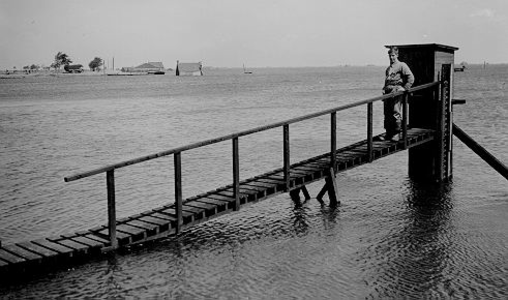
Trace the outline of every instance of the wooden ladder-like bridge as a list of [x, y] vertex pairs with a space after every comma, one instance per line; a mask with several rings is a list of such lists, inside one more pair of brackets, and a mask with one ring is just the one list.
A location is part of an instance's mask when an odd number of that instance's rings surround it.
[[[437, 133], [435, 129], [411, 128], [404, 126], [402, 134], [403, 138], [398, 142], [377, 140], [373, 133], [373, 102], [394, 97], [403, 97], [404, 102], [408, 101], [411, 93], [428, 89], [436, 90], [439, 86], [437, 82], [418, 87], [408, 92], [383, 96], [274, 124], [142, 157], [65, 178], [65, 181], [72, 181], [98, 174], [106, 173], [106, 180], [108, 200], [108, 224], [71, 234], [11, 244], [0, 245], [0, 274], [21, 273], [54, 265], [77, 261], [119, 248], [176, 234], [194, 225], [239, 209], [243, 206], [267, 199], [288, 191], [293, 199], [298, 198], [301, 191], [308, 200], [307, 184], [323, 179], [328, 180], [318, 198], [327, 190], [331, 205], [338, 205], [334, 180], [335, 174], [373, 161], [394, 153], [434, 141]], [[168, 155], [174, 155], [175, 185], [175, 202], [170, 204], [121, 219], [116, 219], [115, 182], [114, 170]], [[234, 183], [182, 200], [181, 177], [181, 152], [228, 140], [232, 142]], [[239, 180], [239, 138], [244, 136], [278, 127], [283, 127], [283, 167], [251, 178]], [[290, 165], [289, 125], [327, 114], [331, 115], [331, 148], [330, 152]], [[340, 149], [336, 149], [336, 112], [366, 104], [368, 122], [367, 139]]]
[[[71, 176], [65, 178], [66, 182], [106, 173], [108, 224], [84, 231], [18, 243], [0, 244], [0, 279], [33, 272], [41, 272], [59, 266], [76, 263], [104, 253], [128, 246], [177, 234], [194, 225], [240, 209], [244, 206], [288, 192], [293, 200], [298, 201], [301, 193], [309, 200], [306, 184], [325, 179], [326, 183], [316, 198], [320, 200], [324, 194], [328, 193], [330, 205], [339, 205], [335, 175], [361, 165], [366, 164], [400, 151], [409, 150], [409, 175], [413, 178], [436, 181], [445, 181], [451, 178], [451, 153], [452, 107], [450, 83], [452, 79], [453, 53], [456, 48], [433, 44], [398, 46], [408, 53], [415, 53], [417, 60], [410, 64], [417, 74], [431, 74], [420, 78], [420, 85], [407, 91], [382, 96], [273, 124], [157, 153]], [[175, 198], [173, 203], [121, 219], [116, 219], [115, 180], [115, 170], [169, 155], [174, 157]], [[233, 183], [186, 199], [182, 198], [181, 154], [186, 151], [217, 143], [232, 142]], [[247, 179], [240, 180], [239, 147], [239, 138], [275, 128], [282, 128], [283, 160], [281, 168]], [[319, 117], [330, 114], [330, 151], [297, 163], [290, 164], [290, 149], [289, 128], [291, 124]], [[373, 136], [373, 103], [400, 96], [403, 103], [403, 125], [400, 142], [382, 141]], [[367, 122], [366, 139], [337, 150], [337, 135], [336, 112], [365, 105]], [[421, 56], [428, 52], [435, 53], [430, 62], [421, 63]], [[445, 59], [437, 59], [442, 53], [451, 55], [451, 63]], [[411, 56], [407, 56], [405, 61], [411, 61]]]

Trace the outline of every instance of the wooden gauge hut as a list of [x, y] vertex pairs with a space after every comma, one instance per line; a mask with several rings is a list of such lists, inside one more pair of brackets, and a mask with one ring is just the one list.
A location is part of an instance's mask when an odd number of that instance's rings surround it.
[[177, 60], [176, 72], [176, 76], [203, 76], [202, 67], [202, 62], [192, 63], [181, 63]]

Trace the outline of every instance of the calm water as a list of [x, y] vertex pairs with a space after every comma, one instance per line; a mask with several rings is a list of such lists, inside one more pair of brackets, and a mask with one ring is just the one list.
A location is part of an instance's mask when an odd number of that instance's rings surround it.
[[[407, 153], [401, 153], [338, 175], [342, 206], [334, 210], [321, 205], [314, 199], [297, 208], [286, 194], [197, 226], [176, 239], [163, 240], [151, 246], [19, 284], [0, 287], [1, 298], [87, 298], [271, 299], [486, 298], [508, 298], [508, 186], [506, 181], [459, 141], [454, 141], [454, 182], [444, 185], [424, 185], [413, 182], [407, 177]], [[130, 77], [74, 76], [25, 78], [0, 81], [0, 238], [5, 244], [87, 229], [107, 222], [105, 176], [100, 175], [65, 184], [62, 177], [105, 165], [368, 98], [379, 95], [383, 77], [383, 67], [347, 67], [341, 68], [257, 69], [249, 77], [234, 69], [211, 70], [203, 77], [146, 76]], [[467, 99], [467, 104], [455, 107], [455, 122], [502, 161], [508, 165], [508, 123], [508, 66], [491, 66], [486, 69], [472, 67], [465, 72], [455, 74], [455, 98]], [[172, 158], [168, 157], [117, 171], [117, 206], [119, 218], [165, 204], [173, 198]], [[184, 198], [231, 182], [231, 144], [223, 143], [183, 154]], [[241, 176], [246, 178], [281, 166], [282, 153], [281, 129], [270, 131], [240, 140]], [[329, 117], [291, 127], [292, 162], [328, 151]], [[365, 108], [338, 114], [339, 147], [365, 138]], [[382, 109], [375, 106], [376, 133], [382, 132]], [[309, 185], [310, 195], [317, 195], [322, 182]]]

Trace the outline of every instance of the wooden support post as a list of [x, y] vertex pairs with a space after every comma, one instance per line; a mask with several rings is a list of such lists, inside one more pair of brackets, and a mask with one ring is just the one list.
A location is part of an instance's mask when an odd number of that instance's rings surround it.
[[311, 198], [306, 186], [302, 186], [302, 187], [295, 189], [289, 192], [291, 198], [294, 202], [298, 203], [300, 200], [300, 193], [301, 191], [304, 196], [305, 200], [310, 200]]
[[332, 167], [335, 172], [336, 168], [336, 151], [337, 145], [336, 126], [336, 112], [332, 112], [334, 113], [331, 113], [331, 138], [330, 157], [330, 167]]
[[484, 148], [462, 130], [457, 125], [453, 124], [453, 134], [478, 155], [493, 168], [501, 175], [508, 180], [508, 167], [505, 165], [493, 155]]
[[299, 197], [300, 189], [298, 188], [290, 191], [289, 190], [289, 194], [292, 200], [296, 203], [300, 203], [300, 195]]
[[114, 169], [106, 172], [107, 189], [108, 209], [108, 232], [111, 246], [110, 244], [111, 249], [118, 249], [118, 243], [116, 235], [116, 209], [115, 190]]
[[329, 171], [326, 177], [325, 178], [325, 184], [316, 197], [316, 199], [320, 202], [322, 202], [322, 198], [327, 191], [329, 193], [328, 194], [330, 202], [330, 206], [336, 206], [340, 204], [337, 185], [335, 179], [335, 171], [330, 167]]
[[324, 195], [328, 190], [328, 181], [327, 183], [326, 180], [324, 185], [316, 197], [316, 198], [318, 201], [322, 201], [322, 198]]
[[175, 189], [175, 206], [177, 222], [176, 230], [176, 234], [179, 234], [181, 232], [181, 228], [183, 224], [182, 203], [182, 187], [181, 164], [181, 152], [176, 152], [174, 153], [174, 157]]
[[334, 207], [340, 204], [337, 185], [335, 179], [335, 173], [333, 169], [334, 168], [330, 168], [329, 173], [325, 180], [326, 180], [326, 184], [329, 198], [330, 202], [330, 206]]
[[373, 161], [373, 104], [374, 103], [370, 102], [367, 105], [367, 139], [368, 161], [371, 162]]
[[302, 185], [301, 190], [305, 198], [305, 200], [310, 200], [311, 198], [309, 193], [306, 187], [307, 186], [303, 186]]
[[238, 137], [232, 139], [233, 143], [232, 145], [233, 147], [233, 184], [235, 201], [235, 205], [234, 210], [237, 211], [240, 209], [240, 194], [239, 181], [240, 183], [239, 174], [239, 144]]
[[283, 167], [285, 186], [285, 190], [286, 192], [290, 190], [290, 149], [289, 140], [290, 142], [289, 135], [289, 125], [287, 124], [283, 126]]

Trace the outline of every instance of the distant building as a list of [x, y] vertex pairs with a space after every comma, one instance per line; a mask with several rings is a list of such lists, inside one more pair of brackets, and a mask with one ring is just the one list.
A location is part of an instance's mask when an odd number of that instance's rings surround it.
[[69, 73], [82, 73], [84, 70], [82, 65], [80, 64], [76, 64], [74, 65], [66, 65], [64, 66], [64, 70]]
[[160, 73], [164, 74], [165, 70], [162, 62], [147, 62], [135, 67], [124, 67], [120, 70], [123, 72], [127, 72], [132, 73], [139, 72], [151, 74]]
[[194, 63], [181, 63], [177, 60], [176, 72], [176, 76], [201, 76], [203, 75], [202, 68], [202, 62]]

